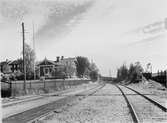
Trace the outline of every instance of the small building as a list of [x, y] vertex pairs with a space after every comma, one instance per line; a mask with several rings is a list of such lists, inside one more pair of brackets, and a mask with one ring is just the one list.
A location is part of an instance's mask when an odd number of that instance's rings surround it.
[[46, 78], [53, 78], [57, 75], [55, 75], [57, 71], [58, 71], [62, 68], [64, 67], [60, 64], [58, 63], [60, 62], [56, 62], [46, 59], [45, 57], [45, 59], [37, 64], [37, 67], [39, 70], [38, 74], [40, 78], [41, 77], [44, 76]]
[[45, 59], [37, 64], [38, 74], [39, 77], [45, 76], [43, 77], [47, 78], [61, 78], [65, 76], [67, 77], [71, 77], [69, 78], [76, 76], [76, 69], [75, 62], [75, 58], [65, 58], [62, 56], [60, 60], [60, 56], [59, 58], [58, 56], [56, 61], [52, 61], [45, 58]]
[[21, 59], [16, 59], [18, 60], [11, 61], [9, 64], [11, 71], [14, 72], [19, 71], [23, 73], [24, 70], [23, 65], [23, 60]]
[[12, 73], [18, 71], [23, 72], [23, 60], [22, 59], [18, 59], [18, 60], [11, 61], [7, 60], [2, 62], [0, 62], [0, 68], [2, 69], [0, 69], [2, 73]]

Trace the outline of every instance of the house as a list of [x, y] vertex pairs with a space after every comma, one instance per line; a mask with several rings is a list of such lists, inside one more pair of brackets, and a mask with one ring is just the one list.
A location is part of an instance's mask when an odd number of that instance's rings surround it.
[[24, 72], [23, 71], [23, 60], [21, 59], [16, 59], [18, 60], [11, 61], [7, 60], [2, 62], [0, 62], [0, 68], [2, 69], [0, 69], [2, 73], [12, 73], [16, 71]]
[[23, 72], [24, 71], [23, 64], [23, 60], [21, 59], [16, 59], [18, 60], [11, 61], [9, 64], [10, 68], [12, 72], [18, 71]]
[[68, 77], [73, 77], [77, 74], [76, 73], [75, 58], [65, 58], [62, 56], [60, 60], [60, 56], [59, 58], [58, 56], [56, 61], [49, 60], [46, 58], [42, 61], [37, 64], [38, 74], [39, 77], [45, 76], [47, 78], [57, 78], [65, 76]]
[[60, 65], [60, 64], [53, 61], [49, 60], [45, 58], [45, 59], [37, 64], [37, 69], [39, 69], [38, 73], [39, 77], [45, 76], [47, 78], [53, 78], [55, 75], [56, 71], [57, 71], [63, 67], [63, 66]]

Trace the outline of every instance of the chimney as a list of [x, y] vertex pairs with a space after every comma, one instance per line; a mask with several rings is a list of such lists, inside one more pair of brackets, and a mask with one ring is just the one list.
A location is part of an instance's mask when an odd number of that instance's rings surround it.
[[58, 63], [60, 61], [60, 57], [58, 55], [57, 60]]
[[64, 56], [61, 56], [61, 60], [65, 59], [64, 58]]

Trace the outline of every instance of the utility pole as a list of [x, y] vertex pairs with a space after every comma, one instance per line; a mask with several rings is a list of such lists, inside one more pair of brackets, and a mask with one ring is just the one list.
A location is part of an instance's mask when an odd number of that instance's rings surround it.
[[[34, 31], [34, 22], [33, 25], [33, 48], [35, 54], [35, 44]], [[35, 65], [35, 58], [34, 60], [34, 67], [33, 65], [34, 69], [34, 80], [36, 80]]]
[[164, 79], [165, 85], [167, 88], [167, 68], [166, 70], [165, 68], [164, 73], [165, 78]]
[[24, 77], [24, 85], [23, 86], [24, 92], [26, 95], [26, 72], [25, 59], [25, 37], [24, 32], [25, 34], [24, 29], [24, 23], [22, 23], [22, 32], [23, 46], [23, 63]]

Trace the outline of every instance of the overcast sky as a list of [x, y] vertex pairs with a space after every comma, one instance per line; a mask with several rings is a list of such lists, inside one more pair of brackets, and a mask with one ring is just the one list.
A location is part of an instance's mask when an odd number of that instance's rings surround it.
[[113, 76], [116, 74], [116, 70], [121, 64], [126, 63], [127, 65], [133, 62], [140, 61], [145, 69], [147, 63], [151, 62], [153, 67], [153, 71], [157, 71], [158, 69], [163, 70], [167, 68], [167, 31], [164, 27], [164, 22], [167, 17], [167, 0], [23, 0], [0, 0], [0, 59], [1, 61], [6, 59], [13, 60], [21, 57], [22, 44], [21, 23], [24, 22], [26, 31], [25, 38], [28, 44], [32, 45], [33, 23], [34, 25], [34, 31], [35, 45], [37, 60], [41, 60], [46, 57], [51, 60], [56, 60], [56, 56], [74, 57], [75, 56], [87, 56], [90, 60], [92, 59], [97, 65], [103, 75], [109, 75], [109, 68]]

